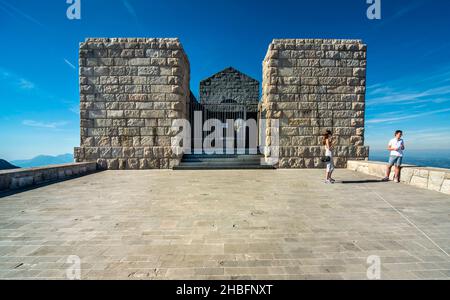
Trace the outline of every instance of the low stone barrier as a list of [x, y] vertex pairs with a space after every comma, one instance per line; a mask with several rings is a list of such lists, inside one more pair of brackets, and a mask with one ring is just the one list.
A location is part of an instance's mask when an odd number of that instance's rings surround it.
[[97, 170], [97, 166], [96, 162], [84, 162], [80, 163], [72, 163], [34, 168], [30, 168], [6, 170], [0, 170], [0, 191], [7, 191], [27, 188], [32, 186], [39, 185], [84, 175], [95, 172]]
[[[440, 192], [450, 195], [450, 169], [425, 167], [419, 167], [411, 165], [403, 165], [401, 172], [401, 182], [418, 187]], [[386, 163], [369, 161], [348, 161], [347, 168], [351, 170], [379, 177], [384, 177], [386, 172]], [[391, 178], [394, 176], [394, 169], [392, 169]]]

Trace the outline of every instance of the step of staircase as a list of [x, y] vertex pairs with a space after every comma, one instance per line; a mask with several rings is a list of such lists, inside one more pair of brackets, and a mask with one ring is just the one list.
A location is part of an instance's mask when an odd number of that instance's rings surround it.
[[221, 170], [232, 169], [274, 169], [273, 166], [267, 165], [261, 165], [261, 155], [217, 155], [195, 154], [190, 154], [188, 155], [184, 155], [181, 161], [180, 165], [173, 167], [174, 170]]

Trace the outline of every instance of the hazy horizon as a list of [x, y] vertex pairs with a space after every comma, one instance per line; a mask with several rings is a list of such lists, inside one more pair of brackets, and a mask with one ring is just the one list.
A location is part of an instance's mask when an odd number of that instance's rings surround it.
[[[446, 158], [446, 155], [450, 160], [450, 149], [406, 149], [405, 152], [405, 157], [416, 157], [419, 155], [420, 157], [427, 158], [426, 155], [430, 155], [434, 154], [443, 155], [439, 158]], [[29, 157], [23, 157], [8, 159], [0, 156], [0, 159], [3, 159], [9, 162], [16, 161], [33, 159], [39, 156], [51, 156], [53, 157], [65, 155], [73, 155], [73, 152], [66, 152], [64, 153], [50, 154], [46, 153], [42, 153]], [[389, 151], [386, 149], [376, 149], [370, 148], [370, 155], [378, 157], [386, 157], [386, 160], [389, 155]]]
[[331, 0], [303, 1], [284, 1], [276, 7], [290, 7], [282, 13], [276, 13], [258, 0], [245, 0], [187, 1], [183, 0], [163, 1], [124, 0], [105, 3], [101, 1], [82, 1], [81, 20], [69, 20], [66, 16], [67, 4], [63, 1], [54, 2], [1, 0], [0, 5], [0, 31], [8, 46], [2, 47], [0, 53], [4, 59], [0, 62], [0, 96], [2, 107], [0, 114], [0, 157], [7, 160], [31, 158], [40, 154], [57, 155], [63, 153], [72, 153], [74, 147], [79, 146], [79, 123], [78, 46], [88, 37], [179, 37], [190, 62], [190, 86], [194, 94], [198, 95], [199, 81], [230, 65], [262, 82], [262, 63], [269, 44], [275, 38], [330, 38], [361, 39], [367, 45], [366, 144], [373, 149], [384, 149], [396, 129], [404, 130], [407, 148], [428, 151], [435, 149], [450, 149], [450, 139], [445, 138], [450, 127], [450, 58], [447, 54], [450, 49], [450, 42], [445, 37], [450, 35], [449, 1], [383, 1], [381, 20], [369, 20], [366, 15], [368, 5], [365, 0], [347, 2]]

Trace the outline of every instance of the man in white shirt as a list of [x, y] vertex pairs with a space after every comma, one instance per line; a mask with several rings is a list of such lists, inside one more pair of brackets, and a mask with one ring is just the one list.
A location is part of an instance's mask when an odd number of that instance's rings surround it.
[[402, 162], [403, 156], [403, 152], [405, 149], [403, 138], [402, 140], [403, 133], [400, 129], [395, 132], [395, 137], [389, 141], [388, 148], [390, 152], [389, 163], [386, 173], [386, 177], [381, 180], [384, 181], [389, 181], [392, 166], [396, 165], [395, 166], [395, 172], [394, 181], [400, 182], [400, 170]]

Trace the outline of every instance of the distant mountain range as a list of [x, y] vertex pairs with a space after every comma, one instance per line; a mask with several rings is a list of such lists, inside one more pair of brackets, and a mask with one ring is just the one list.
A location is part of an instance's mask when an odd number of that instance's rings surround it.
[[39, 167], [49, 165], [54, 165], [59, 164], [70, 163], [74, 161], [73, 155], [71, 154], [61, 154], [63, 155], [54, 156], [44, 155], [40, 155], [28, 160], [15, 160], [11, 161], [12, 164], [22, 168]]
[[4, 170], [15, 169], [20, 168], [12, 164], [5, 160], [1, 159], [0, 160], [0, 170]]
[[[417, 151], [412, 150], [405, 153], [404, 163], [420, 166], [436, 167], [441, 168], [450, 168], [450, 150], [439, 150]], [[70, 163], [74, 161], [73, 154], [65, 154], [56, 156], [40, 155], [28, 160], [14, 160], [9, 162], [0, 158], [0, 170], [20, 168], [38, 167], [42, 166], [59, 164]], [[370, 155], [370, 160], [386, 162], [390, 152], [383, 150], [371, 150]]]

